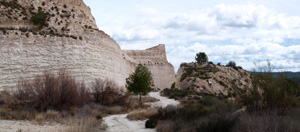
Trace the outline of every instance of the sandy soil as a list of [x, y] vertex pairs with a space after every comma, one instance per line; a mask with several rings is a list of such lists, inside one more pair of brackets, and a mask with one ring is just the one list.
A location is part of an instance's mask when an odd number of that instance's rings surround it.
[[[147, 129], [145, 128], [145, 124], [146, 120], [142, 121], [132, 121], [126, 118], [127, 114], [122, 114], [118, 115], [114, 115], [110, 116], [104, 118], [104, 121], [108, 127], [107, 131], [110, 132], [155, 132], [155, 129]], [[169, 99], [165, 97], [160, 96], [159, 92], [152, 92], [148, 94], [152, 97], [159, 99], [159, 101], [152, 103], [151, 104], [152, 107], [165, 107], [168, 105], [178, 105], [179, 103], [179, 102], [173, 99]]]
[[127, 114], [121, 114], [119, 115], [115, 115], [109, 116], [105, 118], [104, 119], [104, 120], [108, 126], [108, 127], [107, 131], [110, 132], [155, 132], [155, 130], [153, 129], [147, 129], [145, 128], [145, 124], [146, 120], [142, 121], [132, 121], [126, 118]]
[[161, 96], [159, 92], [151, 92], [150, 91], [149, 96], [159, 99], [160, 100], [151, 104], [152, 107], [166, 107], [168, 105], [175, 105], [175, 106], [179, 104], [180, 102], [173, 99], [170, 99], [166, 97]]
[[4, 120], [0, 120], [0, 132], [63, 132], [64, 130], [68, 128], [68, 126], [63, 125], [55, 123], [47, 123], [43, 125], [35, 124], [29, 121], [18, 121]]

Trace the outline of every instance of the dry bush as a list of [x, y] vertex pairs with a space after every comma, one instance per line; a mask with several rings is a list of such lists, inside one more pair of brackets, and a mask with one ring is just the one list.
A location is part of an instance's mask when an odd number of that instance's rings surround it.
[[105, 109], [105, 113], [108, 114], [119, 114], [127, 112], [127, 111], [124, 107], [118, 106], [110, 106], [112, 107], [108, 107]]
[[123, 96], [119, 90], [120, 90], [116, 83], [111, 80], [108, 80], [96, 79], [94, 83], [93, 82], [92, 91], [93, 98], [95, 103], [99, 103], [103, 105], [110, 105], [108, 106], [119, 104], [122, 100], [122, 96]]
[[128, 119], [133, 120], [144, 120], [151, 117], [152, 116], [158, 113], [158, 112], [157, 108], [148, 108], [150, 109], [138, 110], [130, 112], [127, 116]]
[[172, 121], [160, 121], [156, 127], [157, 132], [174, 132], [176, 130], [174, 126], [177, 125]]
[[25, 110], [21, 111], [17, 110], [15, 111], [10, 109], [6, 109], [0, 108], [0, 119], [9, 120], [34, 120], [35, 118], [36, 112], [34, 110], [30, 111], [31, 110]]
[[102, 122], [102, 118], [105, 114], [105, 112], [107, 108], [98, 104], [88, 104], [81, 108], [79, 108], [75, 110], [73, 110], [73, 116], [69, 117], [66, 120], [65, 118], [64, 124], [65, 124], [72, 127], [63, 132], [96, 132], [103, 131], [106, 129], [106, 125], [105, 127]]
[[94, 117], [86, 117], [82, 118], [71, 118], [67, 121], [67, 125], [68, 125], [72, 126], [68, 129], [63, 132], [94, 132], [105, 131], [106, 127], [101, 124], [101, 120], [98, 120]]
[[29, 108], [33, 108], [40, 111], [46, 111], [49, 109], [59, 110], [59, 111], [63, 110], [67, 110], [73, 107], [80, 107], [87, 103], [89, 98], [89, 91], [85, 88], [84, 83], [81, 84], [76, 82], [76, 80], [69, 74], [65, 70], [61, 70], [57, 76], [49, 72], [45, 72], [43, 76], [36, 76], [33, 81], [27, 80], [22, 80], [19, 82], [17, 91], [13, 94], [16, 101], [15, 103], [17, 107]]
[[0, 91], [0, 107], [4, 108], [8, 108], [10, 105], [11, 107], [14, 102], [14, 98], [10, 92], [5, 90], [4, 91]]
[[156, 102], [160, 100], [158, 99], [153, 97], [147, 96], [143, 97], [142, 96], [141, 102], [144, 103]]
[[[146, 123], [146, 126], [154, 128], [156, 123], [158, 132], [177, 130], [176, 131], [188, 132], [201, 131], [207, 132], [214, 131], [218, 132], [221, 131], [227, 132], [225, 131], [230, 131], [237, 121], [237, 118], [230, 113], [234, 112], [239, 106], [237, 106], [228, 102], [223, 102], [215, 97], [210, 97], [208, 96], [198, 100], [192, 100], [184, 103], [177, 107], [173, 106], [167, 106], [166, 108], [158, 110], [158, 114], [152, 115]], [[162, 124], [166, 122], [168, 124]]]
[[62, 120], [63, 120], [61, 115], [58, 111], [48, 110], [47, 112], [43, 113], [39, 113], [36, 115], [34, 120], [39, 124], [42, 124], [46, 122], [47, 121], [48, 121], [62, 122]]
[[94, 103], [92, 104], [88, 104], [81, 108], [79, 108], [77, 109], [72, 112], [74, 116], [74, 117], [78, 118], [89, 117], [96, 117], [98, 119], [103, 119], [101, 118], [107, 114], [105, 112], [107, 108], [104, 106], [98, 104], [94, 104]]
[[230, 132], [238, 121], [238, 118], [236, 117], [231, 117], [230, 114], [223, 113], [221, 114], [215, 114], [203, 117], [201, 117], [197, 119], [189, 121], [176, 120], [164, 121], [159, 121], [157, 125], [156, 130], [159, 132], [167, 132], [171, 131], [186, 132], [200, 132], [198, 131], [205, 132]]
[[272, 132], [296, 132], [300, 131], [300, 125], [299, 127], [300, 121], [300, 114], [299, 110], [295, 111], [290, 111], [290, 113], [286, 115], [278, 115], [277, 112], [265, 113], [267, 112], [260, 112], [250, 113], [252, 114], [246, 113], [242, 114], [239, 118], [239, 121], [235, 127], [234, 126], [233, 132], [241, 132], [239, 131], [248, 132], [267, 132], [265, 131]]
[[141, 104], [138, 103], [138, 96], [130, 94], [131, 93], [127, 93], [125, 94], [126, 98], [123, 100], [123, 104], [122, 106], [127, 108], [129, 110], [127, 111], [132, 111], [138, 109], [142, 109], [149, 108], [151, 106], [150, 102], [155, 102], [159, 100], [157, 99], [152, 97], [146, 96], [142, 97], [141, 100]]
[[257, 66], [254, 70], [252, 74], [252, 81], [253, 89], [248, 89], [248, 93], [243, 98], [243, 102], [247, 107], [247, 111], [251, 112], [255, 112], [259, 110], [263, 110], [268, 111], [278, 110], [283, 114], [289, 110], [291, 108], [300, 106], [299, 98], [300, 94], [300, 89], [299, 85], [292, 80], [288, 78], [287, 77], [284, 73], [274, 74], [273, 72], [273, 68], [270, 62], [266, 62], [268, 63], [266, 65], [254, 64]]

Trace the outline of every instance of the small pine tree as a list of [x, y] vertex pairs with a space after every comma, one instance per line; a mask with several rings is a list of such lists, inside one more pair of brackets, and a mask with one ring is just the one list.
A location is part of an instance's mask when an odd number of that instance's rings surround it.
[[231, 67], [237, 70], [238, 70], [238, 69], [235, 62], [233, 61], [229, 61], [226, 65], [227, 67]]
[[204, 64], [204, 63], [208, 62], [208, 58], [206, 54], [204, 53], [206, 52], [201, 52], [197, 53], [195, 58], [196, 62], [200, 64]]
[[143, 95], [147, 95], [152, 89], [154, 85], [153, 82], [152, 75], [148, 68], [144, 66], [141, 64], [139, 64], [136, 68], [134, 73], [129, 76], [126, 80], [126, 87], [128, 91], [132, 92], [136, 95], [139, 95], [139, 104], [141, 104], [141, 96]]

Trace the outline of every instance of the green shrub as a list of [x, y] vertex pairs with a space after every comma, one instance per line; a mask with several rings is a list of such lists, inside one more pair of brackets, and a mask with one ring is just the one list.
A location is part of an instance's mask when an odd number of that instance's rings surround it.
[[233, 61], [229, 61], [226, 65], [227, 67], [231, 67], [235, 69], [236, 70], [238, 70], [238, 67], [237, 67], [235, 62]]
[[171, 98], [178, 99], [183, 98], [189, 95], [192, 95], [197, 94], [194, 90], [190, 90], [186, 89], [187, 90], [181, 90], [177, 88], [175, 88], [169, 89], [167, 88], [163, 90], [162, 93], [163, 95], [168, 97]]
[[172, 82], [171, 89], [175, 89], [175, 87], [176, 83], [174, 82], [173, 84]]
[[187, 66], [187, 63], [182, 63], [181, 62], [180, 67], [183, 67]]
[[42, 26], [46, 24], [47, 16], [48, 18], [48, 13], [45, 13], [44, 10], [43, 12], [41, 8], [39, 8], [37, 13], [33, 14], [32, 18], [31, 16], [31, 21], [36, 25]]

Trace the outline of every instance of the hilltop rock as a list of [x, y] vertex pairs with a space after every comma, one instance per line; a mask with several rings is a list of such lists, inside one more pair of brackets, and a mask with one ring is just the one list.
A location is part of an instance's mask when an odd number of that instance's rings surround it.
[[176, 84], [176, 88], [183, 89], [192, 89], [198, 92], [216, 95], [235, 96], [239, 94], [245, 93], [247, 88], [252, 88], [251, 75], [251, 73], [241, 68], [237, 68], [235, 69], [231, 67], [221, 66], [222, 65], [217, 65], [210, 63], [201, 64], [195, 63], [185, 63], [183, 64], [182, 64], [177, 73]]

